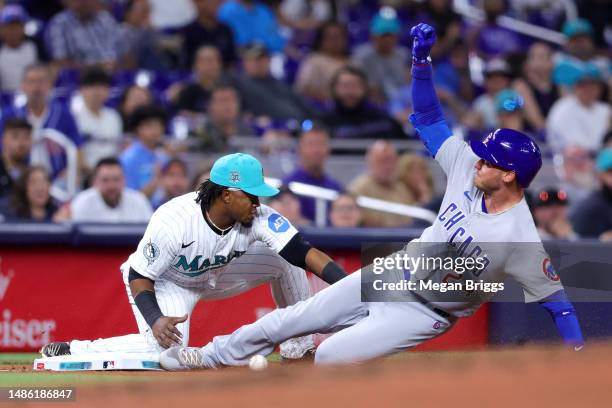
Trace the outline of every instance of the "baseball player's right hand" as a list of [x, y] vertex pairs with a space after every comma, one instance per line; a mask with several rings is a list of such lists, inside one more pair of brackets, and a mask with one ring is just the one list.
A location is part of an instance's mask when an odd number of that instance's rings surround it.
[[431, 50], [436, 41], [436, 36], [435, 29], [431, 26], [425, 23], [421, 23], [411, 28], [410, 34], [413, 41], [412, 55], [414, 60], [423, 61], [429, 57]]
[[185, 322], [189, 316], [187, 314], [181, 317], [175, 317], [163, 316], [157, 319], [153, 325], [152, 330], [154, 336], [160, 345], [165, 348], [182, 345], [182, 334], [176, 327], [177, 324]]

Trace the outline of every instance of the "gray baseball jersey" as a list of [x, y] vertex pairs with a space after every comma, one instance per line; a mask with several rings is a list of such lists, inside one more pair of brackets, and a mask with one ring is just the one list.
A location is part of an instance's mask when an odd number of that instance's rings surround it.
[[[424, 230], [416, 245], [408, 244], [404, 250], [414, 257], [433, 255], [441, 256], [481, 258], [483, 267], [469, 269], [462, 273], [450, 272], [443, 269], [413, 271], [412, 280], [428, 279], [435, 283], [446, 283], [472, 281], [490, 283], [503, 282], [508, 276], [522, 284], [526, 302], [541, 300], [562, 288], [559, 278], [552, 269], [549, 258], [542, 244], [529, 209], [524, 198], [514, 206], [500, 213], [488, 214], [483, 205], [484, 193], [474, 185], [475, 165], [479, 159], [465, 142], [451, 135], [437, 151], [436, 159], [447, 175], [448, 182], [441, 208], [433, 225]], [[496, 293], [479, 290], [467, 290], [463, 284], [464, 290], [443, 292], [438, 290], [416, 289], [417, 293], [435, 305], [459, 317], [469, 315]], [[441, 243], [446, 243], [446, 254], [439, 254]], [[428, 255], [428, 247], [438, 253]]]

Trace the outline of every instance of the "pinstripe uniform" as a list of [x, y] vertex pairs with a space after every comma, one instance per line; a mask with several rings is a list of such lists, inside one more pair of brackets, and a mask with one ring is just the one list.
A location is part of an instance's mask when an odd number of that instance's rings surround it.
[[[203, 215], [200, 205], [195, 202], [196, 193], [188, 193], [163, 205], [154, 213], [136, 250], [121, 267], [129, 300], [136, 318], [140, 334], [90, 341], [71, 341], [71, 353], [120, 351], [127, 352], [160, 351], [161, 347], [153, 336], [151, 330], [135, 304], [129, 287], [128, 276], [130, 267], [142, 275], [155, 281], [155, 294], [162, 313], [166, 316], [190, 315], [198, 301], [227, 298], [246, 291], [262, 283], [271, 282], [273, 299], [279, 307], [286, 307], [310, 296], [305, 272], [301, 268], [291, 265], [278, 254], [298, 231], [287, 220], [269, 207], [261, 204], [250, 228], [237, 222], [230, 230], [219, 231]], [[281, 345], [281, 353], [285, 349], [290, 356], [294, 347], [312, 348], [311, 336]], [[183, 334], [183, 343], [187, 346], [189, 337], [189, 320], [176, 326]]]

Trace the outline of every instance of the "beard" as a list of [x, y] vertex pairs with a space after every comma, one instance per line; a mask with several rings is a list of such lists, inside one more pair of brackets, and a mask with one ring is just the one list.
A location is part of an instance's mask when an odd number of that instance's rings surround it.
[[118, 194], [106, 195], [102, 195], [103, 200], [107, 206], [111, 208], [116, 208], [119, 204], [121, 199], [121, 195], [120, 193]]

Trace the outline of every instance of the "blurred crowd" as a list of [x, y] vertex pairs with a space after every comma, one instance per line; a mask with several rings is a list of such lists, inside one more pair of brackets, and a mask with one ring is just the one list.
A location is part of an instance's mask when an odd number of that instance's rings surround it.
[[[480, 138], [499, 126], [521, 130], [536, 139], [557, 171], [558, 183], [540, 191], [529, 191], [529, 201], [543, 239], [612, 239], [611, 27], [612, 9], [606, 0], [574, 0], [578, 16], [570, 16], [561, 2], [545, 0], [467, 0], [483, 18], [469, 18], [454, 11], [452, 0], [267, 0], [25, 0], [0, 2], [0, 96], [1, 110], [0, 213], [5, 221], [88, 222], [146, 222], [154, 210], [168, 200], [192, 190], [208, 177], [210, 162], [193, 167], [184, 155], [218, 155], [238, 150], [233, 139], [246, 136], [259, 140], [262, 154], [273, 155], [288, 148], [295, 158], [293, 169], [285, 172], [283, 186], [295, 181], [333, 190], [340, 194], [328, 205], [327, 224], [337, 227], [382, 227], [421, 226], [417, 219], [359, 207], [360, 195], [438, 211], [440, 201], [430, 167], [433, 160], [419, 151], [398, 151], [392, 141], [417, 138], [407, 119], [411, 111], [409, 27], [420, 21], [434, 25], [439, 39], [432, 53], [435, 86], [454, 133], [467, 139]], [[366, 171], [344, 185], [325, 169], [336, 139], [371, 141], [364, 157]], [[298, 226], [314, 223], [316, 201], [284, 189], [268, 203]], [[78, 188], [75, 196], [58, 198], [53, 189], [65, 182], [70, 162], [76, 163]], [[512, 29], [508, 17], [547, 29], [547, 38], [536, 38]]]

